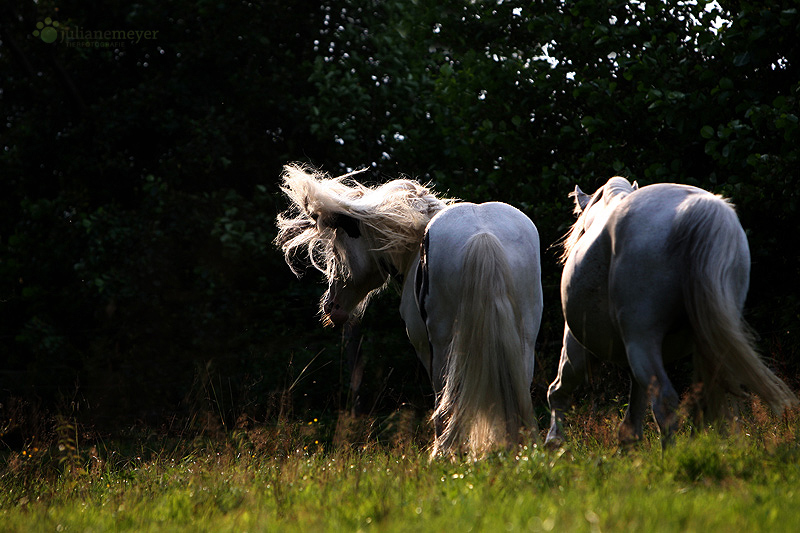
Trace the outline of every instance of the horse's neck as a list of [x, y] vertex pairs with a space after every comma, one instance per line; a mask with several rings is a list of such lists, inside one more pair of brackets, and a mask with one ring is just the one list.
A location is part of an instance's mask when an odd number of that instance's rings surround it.
[[448, 205], [432, 196], [430, 197], [427, 211], [421, 210], [426, 218], [425, 224], [417, 229], [417, 234], [410, 234], [406, 235], [403, 241], [396, 246], [390, 249], [381, 251], [379, 261], [384, 269], [390, 273], [395, 278], [397, 273], [406, 280], [413, 275], [420, 258], [420, 252], [425, 230], [435, 215], [445, 208]]
[[412, 254], [404, 270], [400, 270], [402, 277], [401, 287], [400, 287], [403, 304], [401, 304], [401, 314], [404, 314], [403, 306], [408, 305], [412, 302], [416, 302], [416, 278], [421, 256], [419, 248], [416, 252]]
[[605, 209], [608, 210], [613, 209], [619, 202], [630, 194], [633, 191], [629, 189], [617, 188], [612, 188], [606, 192], [604, 199]]
[[403, 280], [405, 273], [403, 269], [398, 267], [388, 256], [383, 256], [378, 259], [378, 264], [382, 270], [389, 274], [389, 275], [393, 281]]
[[386, 256], [381, 260], [386, 271], [396, 280], [400, 277], [401, 285], [405, 286], [409, 279], [413, 278], [420, 258], [420, 251], [418, 247], [413, 251], [408, 251], [405, 253], [397, 253]]
[[606, 197], [607, 202], [611, 201], [612, 198], [619, 196], [619, 199], [623, 198], [635, 190], [634, 186], [624, 178], [618, 177], [613, 177], [606, 184], [604, 193]]

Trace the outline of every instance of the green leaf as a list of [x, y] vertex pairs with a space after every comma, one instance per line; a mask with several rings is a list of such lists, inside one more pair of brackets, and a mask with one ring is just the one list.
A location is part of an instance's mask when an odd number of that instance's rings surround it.
[[737, 67], [741, 67], [747, 65], [751, 60], [751, 56], [750, 52], [743, 52], [743, 53], [736, 55], [733, 60], [733, 64]]

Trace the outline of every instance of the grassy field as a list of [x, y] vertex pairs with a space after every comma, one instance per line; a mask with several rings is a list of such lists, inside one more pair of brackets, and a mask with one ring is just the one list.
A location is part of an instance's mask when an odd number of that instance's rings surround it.
[[[663, 455], [657, 435], [650, 432], [640, 448], [621, 454], [613, 443], [614, 417], [572, 416], [569, 433], [570, 444], [559, 451], [547, 451], [533, 444], [476, 461], [430, 461], [420, 439], [394, 437], [382, 440], [369, 430], [361, 444], [343, 435], [342, 426], [362, 424], [342, 417], [327, 424], [315, 420], [242, 430], [189, 442], [150, 435], [118, 443], [95, 441], [83, 446], [67, 432], [45, 450], [32, 446], [22, 451], [5, 452], [0, 483], [0, 530], [9, 531], [592, 531], [796, 531], [800, 525], [800, 457], [798, 421], [763, 419], [725, 437], [711, 431], [692, 438], [682, 433]], [[323, 435], [334, 435], [324, 445]]]

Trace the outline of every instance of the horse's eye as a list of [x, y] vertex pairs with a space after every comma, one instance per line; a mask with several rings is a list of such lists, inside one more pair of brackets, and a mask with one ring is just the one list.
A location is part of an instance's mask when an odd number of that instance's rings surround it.
[[360, 224], [357, 219], [347, 215], [341, 214], [334, 218], [333, 223], [333, 227], [342, 229], [352, 238], [357, 238], [361, 236]]

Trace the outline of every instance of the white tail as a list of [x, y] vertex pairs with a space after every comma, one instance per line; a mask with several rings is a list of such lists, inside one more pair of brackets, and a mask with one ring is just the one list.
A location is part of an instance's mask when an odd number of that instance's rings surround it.
[[443, 427], [434, 444], [432, 456], [444, 451], [455, 451], [466, 443], [471, 454], [479, 456], [496, 444], [517, 443], [521, 425], [536, 429], [529, 383], [526, 376], [523, 349], [523, 324], [514, 296], [512, 273], [504, 251], [498, 239], [490, 233], [479, 233], [467, 240], [461, 280], [462, 294], [454, 325], [454, 334], [447, 357], [444, 384], [432, 419], [443, 421]]
[[749, 268], [749, 252], [746, 239], [733, 207], [721, 198], [710, 195], [695, 195], [685, 201], [680, 219], [673, 230], [674, 244], [685, 259], [687, 267], [684, 293], [688, 315], [694, 331], [695, 347], [694, 366], [702, 385], [702, 406], [704, 414], [711, 420], [729, 415], [727, 395], [743, 396], [743, 387], [762, 398], [776, 414], [781, 414], [785, 408], [797, 405], [797, 398], [783, 381], [766, 366], [754, 349], [754, 335], [743, 319], [740, 297], [742, 283], [746, 285], [748, 281], [741, 269], [742, 257], [747, 258], [746, 273]]

